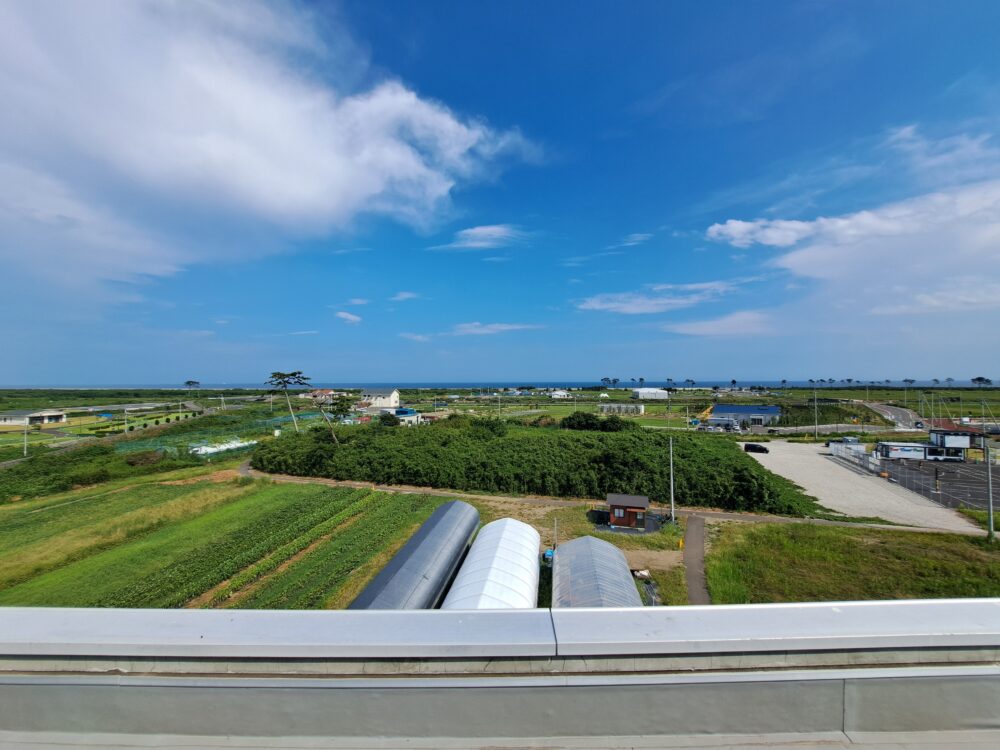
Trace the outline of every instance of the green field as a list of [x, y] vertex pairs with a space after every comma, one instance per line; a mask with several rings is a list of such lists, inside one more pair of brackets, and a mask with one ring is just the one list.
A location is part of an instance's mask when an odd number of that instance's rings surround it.
[[120, 482], [0, 507], [0, 605], [130, 607], [231, 606], [266, 608], [318, 608], [344, 605], [343, 592], [357, 593], [388, 551], [398, 546], [444, 500], [430, 496], [399, 495], [311, 485], [277, 485], [267, 482], [189, 476], [206, 470], [200, 468], [147, 478], [139, 485]]
[[713, 603], [746, 603], [1000, 596], [1000, 548], [981, 539], [957, 535], [904, 532], [808, 525], [730, 524], [722, 526], [706, 558], [706, 574]]

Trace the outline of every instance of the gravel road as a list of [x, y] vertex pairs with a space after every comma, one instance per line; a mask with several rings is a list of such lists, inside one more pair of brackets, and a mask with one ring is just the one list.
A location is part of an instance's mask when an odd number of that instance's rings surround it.
[[781, 441], [772, 441], [766, 444], [770, 452], [766, 454], [750, 453], [768, 469], [796, 483], [826, 507], [851, 516], [875, 516], [898, 524], [966, 533], [983, 533], [975, 525], [953, 510], [941, 506], [915, 493], [890, 483], [885, 479], [856, 470], [836, 461], [823, 446], [815, 444], [800, 444]]

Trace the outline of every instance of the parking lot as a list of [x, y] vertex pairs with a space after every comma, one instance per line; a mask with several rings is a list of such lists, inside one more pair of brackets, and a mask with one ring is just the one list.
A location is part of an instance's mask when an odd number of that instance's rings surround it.
[[[986, 510], [988, 505], [987, 492], [988, 486], [986, 465], [948, 462], [895, 460], [882, 462], [882, 466], [899, 485], [941, 504], [953, 508], [970, 508]], [[995, 493], [1000, 482], [1000, 470], [994, 467]]]
[[898, 524], [966, 533], [980, 533], [970, 521], [954, 511], [897, 484], [842, 463], [829, 454], [829, 450], [820, 445], [772, 441], [766, 444], [769, 450], [767, 454], [749, 453], [768, 469], [796, 483], [828, 509], [851, 516], [874, 516]]

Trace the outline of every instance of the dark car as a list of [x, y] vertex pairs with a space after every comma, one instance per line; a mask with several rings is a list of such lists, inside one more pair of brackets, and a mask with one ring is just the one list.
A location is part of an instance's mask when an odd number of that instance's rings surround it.
[[768, 448], [762, 445], [754, 443], [745, 443], [744, 446], [744, 452], [763, 453], [769, 453]]

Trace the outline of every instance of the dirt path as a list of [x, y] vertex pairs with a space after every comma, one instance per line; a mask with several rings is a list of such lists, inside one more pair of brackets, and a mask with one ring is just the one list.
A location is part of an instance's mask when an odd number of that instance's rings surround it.
[[705, 558], [705, 519], [699, 515], [690, 515], [687, 519], [684, 540], [684, 548], [683, 557], [685, 568], [685, 576], [688, 592], [688, 603], [692, 605], [709, 605], [711, 601], [707, 587], [704, 564]]
[[898, 524], [953, 533], [981, 535], [985, 533], [956, 511], [943, 507], [915, 493], [893, 484], [879, 477], [851, 469], [839, 463], [820, 445], [770, 441], [768, 454], [749, 454], [770, 470], [796, 483], [825, 506], [841, 513], [854, 516], [875, 516]]
[[[583, 498], [571, 500], [542, 496], [513, 496], [467, 493], [457, 491], [425, 487], [382, 485], [372, 483], [314, 477], [306, 477], [265, 473], [252, 469], [246, 461], [239, 468], [239, 474], [245, 477], [264, 478], [283, 483], [318, 484], [335, 487], [344, 487], [410, 494], [422, 494], [492, 503], [511, 503], [550, 507], [575, 507], [600, 504], [598, 500]], [[690, 518], [695, 515], [710, 523], [732, 521], [759, 523], [794, 524], [806, 524], [928, 533], [961, 533], [979, 535], [986, 533], [969, 524], [956, 530], [931, 527], [855, 522], [734, 512], [705, 508], [689, 508], [677, 508], [677, 516]]]

